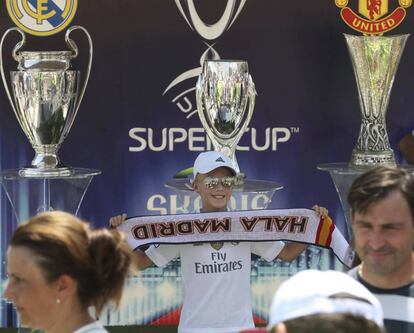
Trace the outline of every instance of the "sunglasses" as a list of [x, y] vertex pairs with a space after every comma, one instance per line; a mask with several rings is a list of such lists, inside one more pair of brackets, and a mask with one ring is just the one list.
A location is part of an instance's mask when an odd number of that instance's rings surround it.
[[235, 185], [236, 180], [235, 177], [221, 177], [223, 178], [215, 177], [206, 177], [203, 181], [204, 185], [208, 188], [211, 189], [215, 188], [219, 185], [220, 181], [221, 183], [224, 188], [228, 188], [234, 185]]

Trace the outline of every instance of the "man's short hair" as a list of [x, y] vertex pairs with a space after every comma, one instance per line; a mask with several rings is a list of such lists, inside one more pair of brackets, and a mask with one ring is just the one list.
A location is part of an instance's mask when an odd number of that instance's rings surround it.
[[384, 199], [394, 191], [399, 191], [405, 199], [410, 209], [411, 215], [414, 221], [414, 179], [408, 171], [394, 167], [389, 167], [381, 166], [370, 170], [358, 177], [353, 183], [348, 194], [348, 202], [350, 206], [352, 214], [356, 212], [365, 213], [371, 204], [376, 203]]

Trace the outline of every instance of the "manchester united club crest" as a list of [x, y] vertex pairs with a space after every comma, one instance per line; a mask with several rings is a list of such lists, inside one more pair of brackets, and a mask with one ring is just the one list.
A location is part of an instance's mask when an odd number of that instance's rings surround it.
[[348, 6], [349, 0], [335, 0], [335, 4], [341, 9], [341, 16], [347, 25], [353, 29], [366, 35], [381, 35], [397, 27], [404, 19], [406, 15], [406, 8], [410, 7], [412, 3], [412, 0], [399, 0], [397, 5], [395, 1], [383, 0], [361, 0], [355, 1], [355, 7]]

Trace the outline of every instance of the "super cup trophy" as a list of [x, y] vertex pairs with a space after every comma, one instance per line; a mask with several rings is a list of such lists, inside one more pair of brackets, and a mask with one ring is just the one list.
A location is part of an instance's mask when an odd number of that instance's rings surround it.
[[[12, 28], [6, 31], [1, 40], [0, 45], [1, 73], [4, 86], [14, 112], [22, 129], [28, 138], [35, 152], [35, 156], [30, 166], [20, 170], [20, 176], [27, 177], [63, 176], [71, 175], [71, 168], [62, 165], [57, 154], [60, 147], [70, 130], [80, 106], [88, 81], [92, 64], [93, 50], [92, 40], [86, 29], [80, 26], [73, 26], [66, 31], [65, 41], [70, 51], [20, 51], [26, 40], [24, 32], [18, 28]], [[85, 79], [82, 87], [80, 87], [80, 71], [70, 69], [71, 65], [70, 61], [78, 56], [78, 47], [70, 37], [71, 32], [78, 29], [83, 31], [87, 37], [89, 45], [89, 59]], [[12, 55], [14, 60], [18, 62], [18, 71], [10, 71], [10, 82], [11, 94], [5, 75], [2, 57], [3, 53], [3, 44], [7, 35], [13, 31], [18, 31], [23, 39], [14, 47]]]
[[253, 113], [256, 93], [254, 84], [248, 70], [248, 63], [245, 61], [233, 60], [206, 60], [196, 86], [196, 97], [198, 113], [202, 124], [208, 135], [216, 151], [221, 151], [231, 158], [237, 171], [240, 172], [235, 154], [237, 144], [244, 133], [251, 119]]
[[350, 164], [356, 166], [395, 165], [395, 160], [393, 151], [390, 147], [386, 126], [385, 116], [394, 79], [403, 50], [409, 35], [383, 36], [357, 36], [345, 34], [348, 49], [350, 53], [358, 88], [359, 98], [362, 116], [360, 131], [356, 146], [353, 148]]

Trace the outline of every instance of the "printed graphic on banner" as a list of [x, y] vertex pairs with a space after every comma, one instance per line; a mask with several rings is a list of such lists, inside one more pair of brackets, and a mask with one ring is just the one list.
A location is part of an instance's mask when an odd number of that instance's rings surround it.
[[214, 40], [220, 37], [225, 31], [229, 29], [236, 19], [240, 13], [245, 4], [246, 0], [242, 0], [238, 3], [237, 10], [235, 9], [237, 0], [227, 0], [226, 7], [220, 19], [214, 24], [210, 25], [205, 23], [200, 17], [195, 7], [193, 0], [185, 0], [187, 10], [188, 14], [185, 13], [181, 0], [175, 0], [177, 6], [180, 12], [183, 16], [190, 27], [198, 33], [203, 39], [208, 40]]
[[[198, 77], [201, 72], [204, 61], [209, 59], [216, 60], [220, 59], [218, 52], [213, 48], [214, 44], [206, 42], [216, 40], [222, 36], [224, 32], [228, 30], [236, 20], [244, 6], [247, 0], [228, 0], [224, 11], [217, 22], [213, 24], [206, 24], [201, 18], [196, 8], [193, 0], [175, 0], [177, 7], [191, 29], [197, 32], [204, 41], [208, 48], [202, 55], [200, 59], [200, 67], [188, 70], [181, 74], [169, 84], [163, 93], [163, 96], [174, 87], [184, 81]], [[198, 112], [195, 107], [194, 99], [195, 81], [191, 88], [180, 93], [172, 99], [172, 102], [177, 105], [180, 111], [184, 113], [188, 119]]]
[[77, 0], [6, 0], [7, 9], [10, 17], [16, 25], [24, 31], [30, 34], [40, 36], [47, 36], [55, 34], [59, 32], [66, 27], [72, 21], [77, 9]]
[[412, 0], [399, 0], [397, 5], [395, 1], [383, 0], [358, 0], [357, 6], [355, 0], [355, 8], [348, 7], [349, 0], [335, 0], [335, 4], [341, 9], [341, 17], [347, 25], [353, 29], [366, 35], [381, 35], [399, 26], [406, 16], [406, 8], [410, 7], [412, 3]]
[[[175, 151], [177, 148], [185, 146], [188, 151], [195, 152], [200, 152], [212, 149], [212, 145], [204, 129], [200, 127], [186, 128], [178, 127], [158, 129], [138, 127], [134, 127], [129, 130], [130, 145], [128, 146], [129, 152], [139, 153], [137, 152], [150, 151], [154, 152]], [[245, 143], [240, 143], [236, 146], [238, 151], [256, 151], [260, 152], [269, 151], [277, 151], [280, 144], [290, 141], [293, 136], [300, 133], [300, 127], [280, 127], [254, 128], [246, 128], [243, 138]]]

